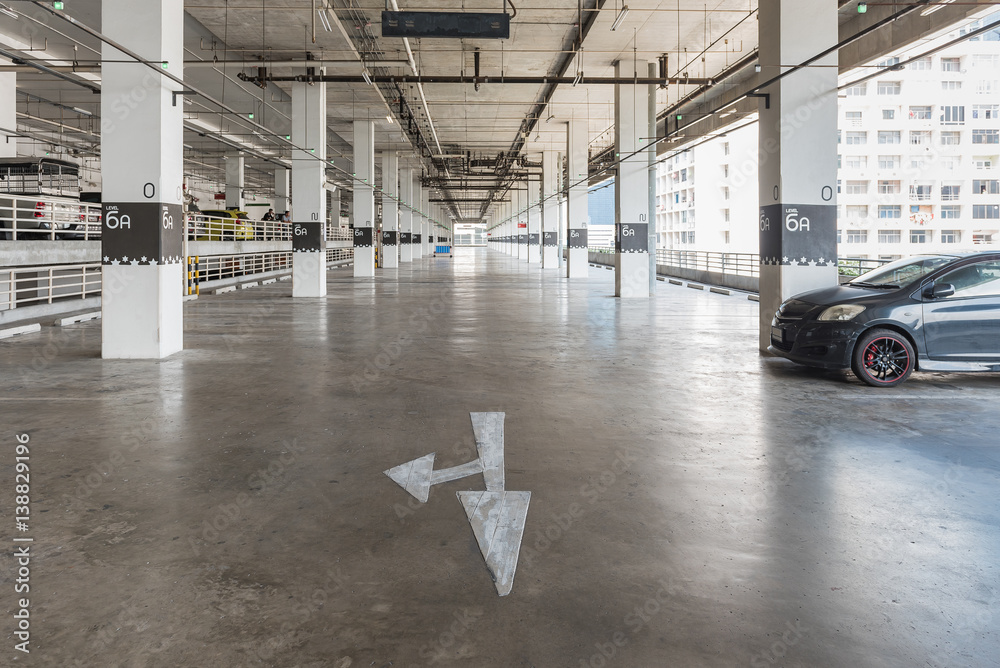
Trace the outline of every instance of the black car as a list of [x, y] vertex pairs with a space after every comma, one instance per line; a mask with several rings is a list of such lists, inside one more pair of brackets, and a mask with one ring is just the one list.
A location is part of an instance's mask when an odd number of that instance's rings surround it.
[[770, 352], [802, 364], [830, 369], [851, 368], [858, 378], [871, 386], [890, 387], [904, 382], [914, 369], [928, 371], [1000, 371], [1000, 251], [961, 254], [923, 255], [894, 261], [840, 286], [805, 292], [782, 303], [772, 322]]

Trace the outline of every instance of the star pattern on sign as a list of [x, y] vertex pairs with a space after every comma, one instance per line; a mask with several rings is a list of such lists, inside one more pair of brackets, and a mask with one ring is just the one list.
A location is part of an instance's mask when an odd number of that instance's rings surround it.
[[800, 260], [801, 265], [802, 264], [806, 264], [808, 261], [806, 257], [802, 257]]
[[131, 260], [130, 264], [134, 266], [139, 264], [139, 260], [134, 258]]
[[118, 259], [115, 259], [111, 261], [112, 266], [113, 265], [119, 265], [120, 263]]
[[820, 257], [817, 262], [819, 264], [825, 264], [826, 262], [825, 258], [821, 257]]
[[147, 257], [146, 256], [142, 256], [141, 259], [142, 262], [146, 262], [147, 261]]
[[150, 259], [149, 264], [151, 265], [155, 265], [157, 264], [157, 260], [154, 258], [152, 259]]
[[125, 256], [121, 259], [125, 262], [128, 262], [129, 259], [128, 256]]
[[105, 262], [109, 262], [110, 260], [109, 256], [104, 256], [103, 261]]
[[782, 262], [786, 262], [785, 263], [789, 262], [789, 258], [786, 256], [785, 255], [782, 259]]

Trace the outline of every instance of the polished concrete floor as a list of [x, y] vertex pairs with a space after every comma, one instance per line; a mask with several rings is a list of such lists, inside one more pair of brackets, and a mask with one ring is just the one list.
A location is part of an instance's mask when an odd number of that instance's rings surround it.
[[[163, 361], [101, 361], [98, 321], [0, 342], [0, 454], [5, 522], [0, 665], [77, 666], [525, 667], [796, 666], [996, 666], [1000, 660], [1000, 375], [918, 374], [897, 390], [871, 390], [844, 373], [816, 372], [757, 355], [755, 303], [661, 283], [655, 300], [622, 302], [611, 297], [614, 272], [598, 269], [578, 284], [489, 250], [465, 249], [452, 258], [426, 259], [372, 281], [354, 280], [347, 270], [330, 271], [328, 298], [292, 300], [289, 282], [200, 299], [185, 306], [185, 351]], [[469, 411], [505, 411], [507, 489], [533, 493], [512, 594], [498, 597], [455, 491], [484, 489], [481, 475], [435, 486], [426, 505], [415, 502], [381, 471], [433, 451], [440, 469], [475, 457]], [[13, 650], [13, 476], [16, 433], [31, 438], [31, 655]]]

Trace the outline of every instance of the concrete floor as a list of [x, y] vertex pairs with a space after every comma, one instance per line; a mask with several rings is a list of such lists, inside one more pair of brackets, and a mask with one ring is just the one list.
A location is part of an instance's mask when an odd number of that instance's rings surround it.
[[[465, 249], [453, 259], [425, 259], [369, 283], [332, 270], [328, 298], [292, 300], [287, 281], [186, 304], [186, 351], [159, 362], [100, 360], [99, 321], [0, 342], [0, 436], [6, 521], [11, 525], [15, 433], [30, 433], [32, 485], [32, 654], [13, 651], [12, 542], [5, 540], [1, 664], [51, 666], [558, 667], [761, 666], [996, 666], [1000, 655], [1000, 455], [1000, 375], [918, 374], [897, 390], [868, 389], [846, 374], [812, 371], [756, 354], [756, 303], [661, 283], [655, 300], [626, 302], [613, 299], [613, 272], [595, 268], [581, 284], [483, 249]], [[533, 492], [512, 594], [498, 598], [455, 491], [483, 488], [481, 475], [435, 487], [424, 506], [413, 500], [381, 471], [436, 450], [438, 469], [474, 458], [470, 411], [506, 411], [507, 489]]]

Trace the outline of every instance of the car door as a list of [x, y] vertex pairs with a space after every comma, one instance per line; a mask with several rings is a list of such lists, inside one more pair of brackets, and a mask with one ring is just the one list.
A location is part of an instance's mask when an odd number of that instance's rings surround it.
[[954, 287], [954, 293], [948, 296], [933, 298], [924, 293], [922, 306], [923, 314], [923, 330], [928, 358], [938, 360], [981, 362], [1000, 362], [1000, 260], [991, 259], [968, 264], [950, 271], [937, 279], [934, 284], [938, 286], [949, 284]]

